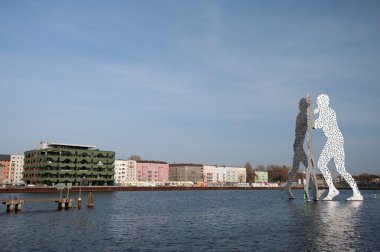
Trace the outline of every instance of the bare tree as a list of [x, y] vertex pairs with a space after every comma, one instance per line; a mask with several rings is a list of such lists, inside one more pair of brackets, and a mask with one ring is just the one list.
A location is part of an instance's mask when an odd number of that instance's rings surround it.
[[141, 161], [142, 160], [140, 156], [138, 155], [133, 154], [127, 159], [137, 161]]
[[246, 168], [246, 182], [249, 183], [253, 183], [255, 180], [255, 173], [253, 169], [251, 164], [248, 162], [247, 162], [244, 167]]

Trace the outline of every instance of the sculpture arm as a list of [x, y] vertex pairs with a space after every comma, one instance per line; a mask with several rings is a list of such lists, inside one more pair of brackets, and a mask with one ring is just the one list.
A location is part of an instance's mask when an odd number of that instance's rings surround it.
[[314, 127], [312, 128], [318, 129], [323, 127], [322, 124], [321, 120], [322, 121], [319, 117], [318, 120], [317, 118], [314, 122]]

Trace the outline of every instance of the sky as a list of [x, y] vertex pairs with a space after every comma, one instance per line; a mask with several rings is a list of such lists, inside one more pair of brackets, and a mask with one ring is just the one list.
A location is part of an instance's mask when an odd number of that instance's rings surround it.
[[[345, 137], [346, 168], [351, 174], [370, 173], [379, 174], [380, 128], [380, 1], [206, 1], [165, 0], [147, 1], [32, 1], [2, 0], [0, 4], [0, 154], [14, 154], [33, 149], [41, 141], [96, 145], [99, 149], [116, 151], [116, 158], [126, 159], [132, 154], [140, 155], [143, 159], [182, 163], [186, 162], [239, 166], [249, 162], [255, 167], [261, 164], [292, 165], [294, 133], [299, 100], [310, 92], [314, 101], [319, 94], [326, 93], [330, 98], [330, 106], [336, 111], [339, 127]], [[326, 140], [322, 130], [314, 130], [313, 135], [314, 154], [317, 161]], [[328, 166], [334, 170], [334, 165], [332, 160]]]

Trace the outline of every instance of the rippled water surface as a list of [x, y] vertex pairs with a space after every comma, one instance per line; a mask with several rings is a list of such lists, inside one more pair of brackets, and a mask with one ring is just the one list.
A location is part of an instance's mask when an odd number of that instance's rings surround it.
[[[5, 206], [1, 206], [0, 219], [0, 251], [380, 251], [380, 194], [375, 198], [374, 191], [363, 191], [365, 202], [346, 202], [345, 198], [350, 197], [351, 191], [342, 191], [336, 201], [304, 203], [302, 191], [295, 191], [296, 200], [289, 201], [279, 190], [269, 191], [243, 191], [162, 191], [95, 193], [95, 206], [92, 210], [86, 208], [60, 211], [56, 210], [56, 205], [52, 203], [28, 204], [23, 206], [22, 212], [9, 214], [5, 213]], [[57, 197], [55, 194], [12, 194], [21, 198]], [[0, 194], [0, 199], [7, 198], [9, 194]], [[76, 198], [77, 194], [70, 195]]]

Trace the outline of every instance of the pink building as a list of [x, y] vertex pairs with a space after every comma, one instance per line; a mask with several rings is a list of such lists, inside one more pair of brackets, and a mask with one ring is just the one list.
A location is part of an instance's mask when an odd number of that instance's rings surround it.
[[137, 161], [137, 167], [136, 172], [138, 182], [139, 181], [169, 181], [169, 164], [165, 162], [151, 161]]

